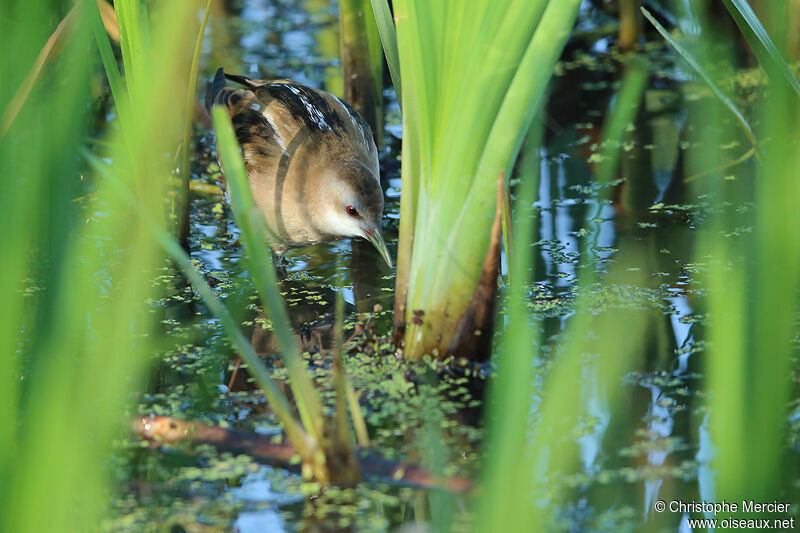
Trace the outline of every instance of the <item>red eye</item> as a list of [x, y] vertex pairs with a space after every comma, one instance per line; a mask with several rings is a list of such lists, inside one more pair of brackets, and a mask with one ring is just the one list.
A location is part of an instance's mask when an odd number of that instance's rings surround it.
[[358, 217], [359, 213], [357, 209], [352, 206], [347, 206], [346, 210], [348, 214], [349, 215], [353, 217]]

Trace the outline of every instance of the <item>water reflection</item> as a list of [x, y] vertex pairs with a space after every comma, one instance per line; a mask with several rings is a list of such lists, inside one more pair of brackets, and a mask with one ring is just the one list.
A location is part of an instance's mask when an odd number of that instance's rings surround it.
[[601, 453], [604, 436], [611, 420], [611, 412], [606, 395], [606, 391], [600, 389], [597, 377], [597, 368], [593, 365], [585, 365], [582, 370], [580, 394], [583, 411], [586, 417], [593, 422], [590, 430], [578, 439], [581, 459], [584, 471], [590, 474], [597, 472], [599, 468], [597, 461], [598, 457]]
[[275, 492], [268, 477], [272, 469], [263, 465], [258, 472], [245, 475], [239, 486], [228, 489], [228, 493], [232, 495], [235, 499], [246, 503], [249, 508], [239, 514], [233, 523], [233, 530], [237, 533], [281, 533], [289, 529], [277, 506], [295, 503], [303, 500], [301, 496], [292, 496]]
[[[670, 399], [661, 388], [653, 384], [648, 383], [641, 385], [650, 391], [650, 404], [645, 419], [650, 421], [647, 424], [647, 433], [651, 441], [669, 438], [672, 434], [674, 422], [669, 407]], [[645, 490], [644, 507], [643, 512], [645, 522], [653, 511], [655, 502], [659, 499], [659, 491], [664, 481], [663, 478], [653, 478], [644, 481]], [[647, 465], [655, 470], [664, 465], [670, 453], [667, 449], [655, 449], [647, 452]]]
[[677, 367], [674, 372], [675, 376], [685, 374], [688, 370], [688, 360], [691, 354], [694, 341], [694, 337], [691, 324], [684, 321], [692, 316], [694, 312], [689, 301], [689, 299], [681, 287], [674, 287], [667, 290], [676, 295], [667, 298], [667, 301], [673, 306], [674, 310], [669, 317], [677, 346], [679, 347], [677, 351]]
[[[333, 337], [333, 327], [335, 320], [335, 310], [336, 292], [328, 287], [309, 288], [302, 282], [292, 281], [283, 281], [279, 286], [286, 302], [291, 326], [295, 334], [295, 340], [303, 351], [314, 353], [332, 347]], [[273, 356], [279, 353], [277, 338], [269, 325], [269, 319], [261, 308], [253, 319], [253, 331], [251, 337], [251, 343], [256, 353], [262, 356]], [[355, 311], [351, 304], [346, 304], [346, 312]]]
[[[596, 511], [623, 502], [639, 502], [639, 517], [653, 527], [677, 526], [677, 517], [652, 516], [654, 502], [688, 496], [694, 491], [689, 484], [675, 479], [674, 471], [685, 467], [692, 458], [701, 464], [697, 481], [703, 498], [709, 495], [708, 453], [713, 446], [706, 440], [696, 454], [685, 445], [698, 433], [701, 439], [708, 438], [707, 419], [693, 424], [688, 412], [692, 399], [684, 381], [694, 367], [695, 335], [691, 320], [695, 312], [683, 267], [692, 255], [691, 219], [682, 209], [661, 209], [658, 205], [686, 203], [680, 143], [686, 119], [676, 91], [651, 87], [645, 94], [635, 126], [629, 128], [620, 163], [618, 180], [606, 202], [593, 186], [594, 158], [602, 137], [601, 129], [586, 117], [600, 117], [613, 99], [616, 74], [610, 71], [566, 72], [559, 82], [567, 87], [579, 87], [591, 78], [592, 96], [576, 102], [576, 95], [554, 92], [555, 105], [550, 111], [563, 130], [550, 136], [544, 154], [538, 200], [540, 245], [536, 270], [537, 284], [555, 296], [569, 297], [582, 267], [606, 271], [605, 263], [614, 261], [620, 240], [630, 238], [643, 244], [648, 252], [640, 269], [653, 274], [654, 287], [642, 287], [642, 301], [633, 304], [662, 311], [662, 316], [654, 315], [648, 326], [648, 342], [634, 371], [637, 387], [624, 407], [609, 406], [606, 391], [598, 389], [591, 362], [583, 366], [577, 397], [589, 425], [578, 439], [581, 463], [585, 475], [616, 478], [608, 470], [629, 468], [628, 454], [635, 459], [642, 497], [632, 497], [630, 483], [609, 484], [609, 480], [587, 493]], [[545, 320], [545, 331], [552, 335], [564, 330], [571, 316], [568, 306], [564, 312]], [[631, 436], [638, 434], [642, 440], [631, 447]], [[580, 512], [591, 516], [591, 506]], [[617, 455], [619, 450], [628, 450], [624, 456]]]

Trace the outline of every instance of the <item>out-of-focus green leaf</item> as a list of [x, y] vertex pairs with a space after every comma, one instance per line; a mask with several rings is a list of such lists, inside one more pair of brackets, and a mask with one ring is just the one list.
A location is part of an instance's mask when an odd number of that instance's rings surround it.
[[721, 90], [690, 52], [680, 45], [652, 15], [647, 9], [641, 8], [642, 12], [647, 19], [661, 35], [684, 59], [704, 80], [721, 103], [727, 107], [737, 120], [757, 154], [758, 154], [758, 143], [749, 124], [743, 115], [736, 106]]
[[[800, 84], [795, 76], [791, 72], [785, 59], [779, 51], [749, 4], [746, 0], [723, 0], [723, 2], [747, 40], [751, 48], [758, 58], [760, 63], [768, 73], [775, 71], [782, 75], [796, 94], [800, 97]], [[797, 31], [797, 28], [791, 28], [790, 31]]]

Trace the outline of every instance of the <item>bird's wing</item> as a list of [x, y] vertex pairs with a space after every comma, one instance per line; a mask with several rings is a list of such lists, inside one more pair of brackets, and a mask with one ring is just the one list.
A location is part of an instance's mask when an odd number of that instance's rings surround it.
[[[333, 95], [290, 80], [279, 79], [270, 81], [256, 80], [244, 76], [225, 74], [220, 68], [208, 90], [212, 103], [226, 106], [234, 123], [239, 141], [247, 154], [247, 144], [277, 157], [284, 153], [290, 156], [301, 146], [311, 141], [316, 150], [323, 150], [331, 160], [339, 154], [348, 159], [356, 158], [361, 161], [377, 175], [377, 152], [368, 123], [351, 107]], [[246, 89], [236, 89], [226, 86], [225, 79], [244, 85]], [[276, 149], [281, 150], [276, 154], [272, 151]]]
[[209, 106], [220, 105], [227, 109], [238, 141], [241, 146], [246, 164], [249, 169], [255, 168], [264, 171], [268, 171], [274, 159], [279, 158], [284, 151], [276, 130], [274, 126], [263, 112], [265, 106], [251, 89], [238, 89], [226, 86], [226, 78], [240, 78], [235, 76], [226, 75], [221, 67], [217, 72], [207, 91], [207, 101]]
[[309, 137], [333, 159], [337, 153], [347, 154], [348, 158], [358, 155], [358, 159], [377, 160], [377, 154], [370, 126], [354, 109], [332, 94], [288, 80], [275, 80], [252, 89], [259, 99], [280, 124], [281, 134], [285, 128], [291, 139]]

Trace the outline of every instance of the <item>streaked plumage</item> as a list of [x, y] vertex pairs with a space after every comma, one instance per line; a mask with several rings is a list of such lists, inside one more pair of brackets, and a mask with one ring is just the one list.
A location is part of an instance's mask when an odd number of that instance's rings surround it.
[[[380, 185], [377, 152], [369, 125], [356, 111], [331, 94], [287, 80], [266, 81], [225, 74], [220, 67], [208, 90], [208, 104], [226, 106], [241, 146], [253, 196], [273, 234], [271, 245], [281, 255], [291, 248], [348, 237], [365, 237], [376, 247], [387, 262], [392, 265], [380, 231], [383, 208], [383, 193]], [[226, 86], [226, 78], [246, 86], [241, 89]]]

